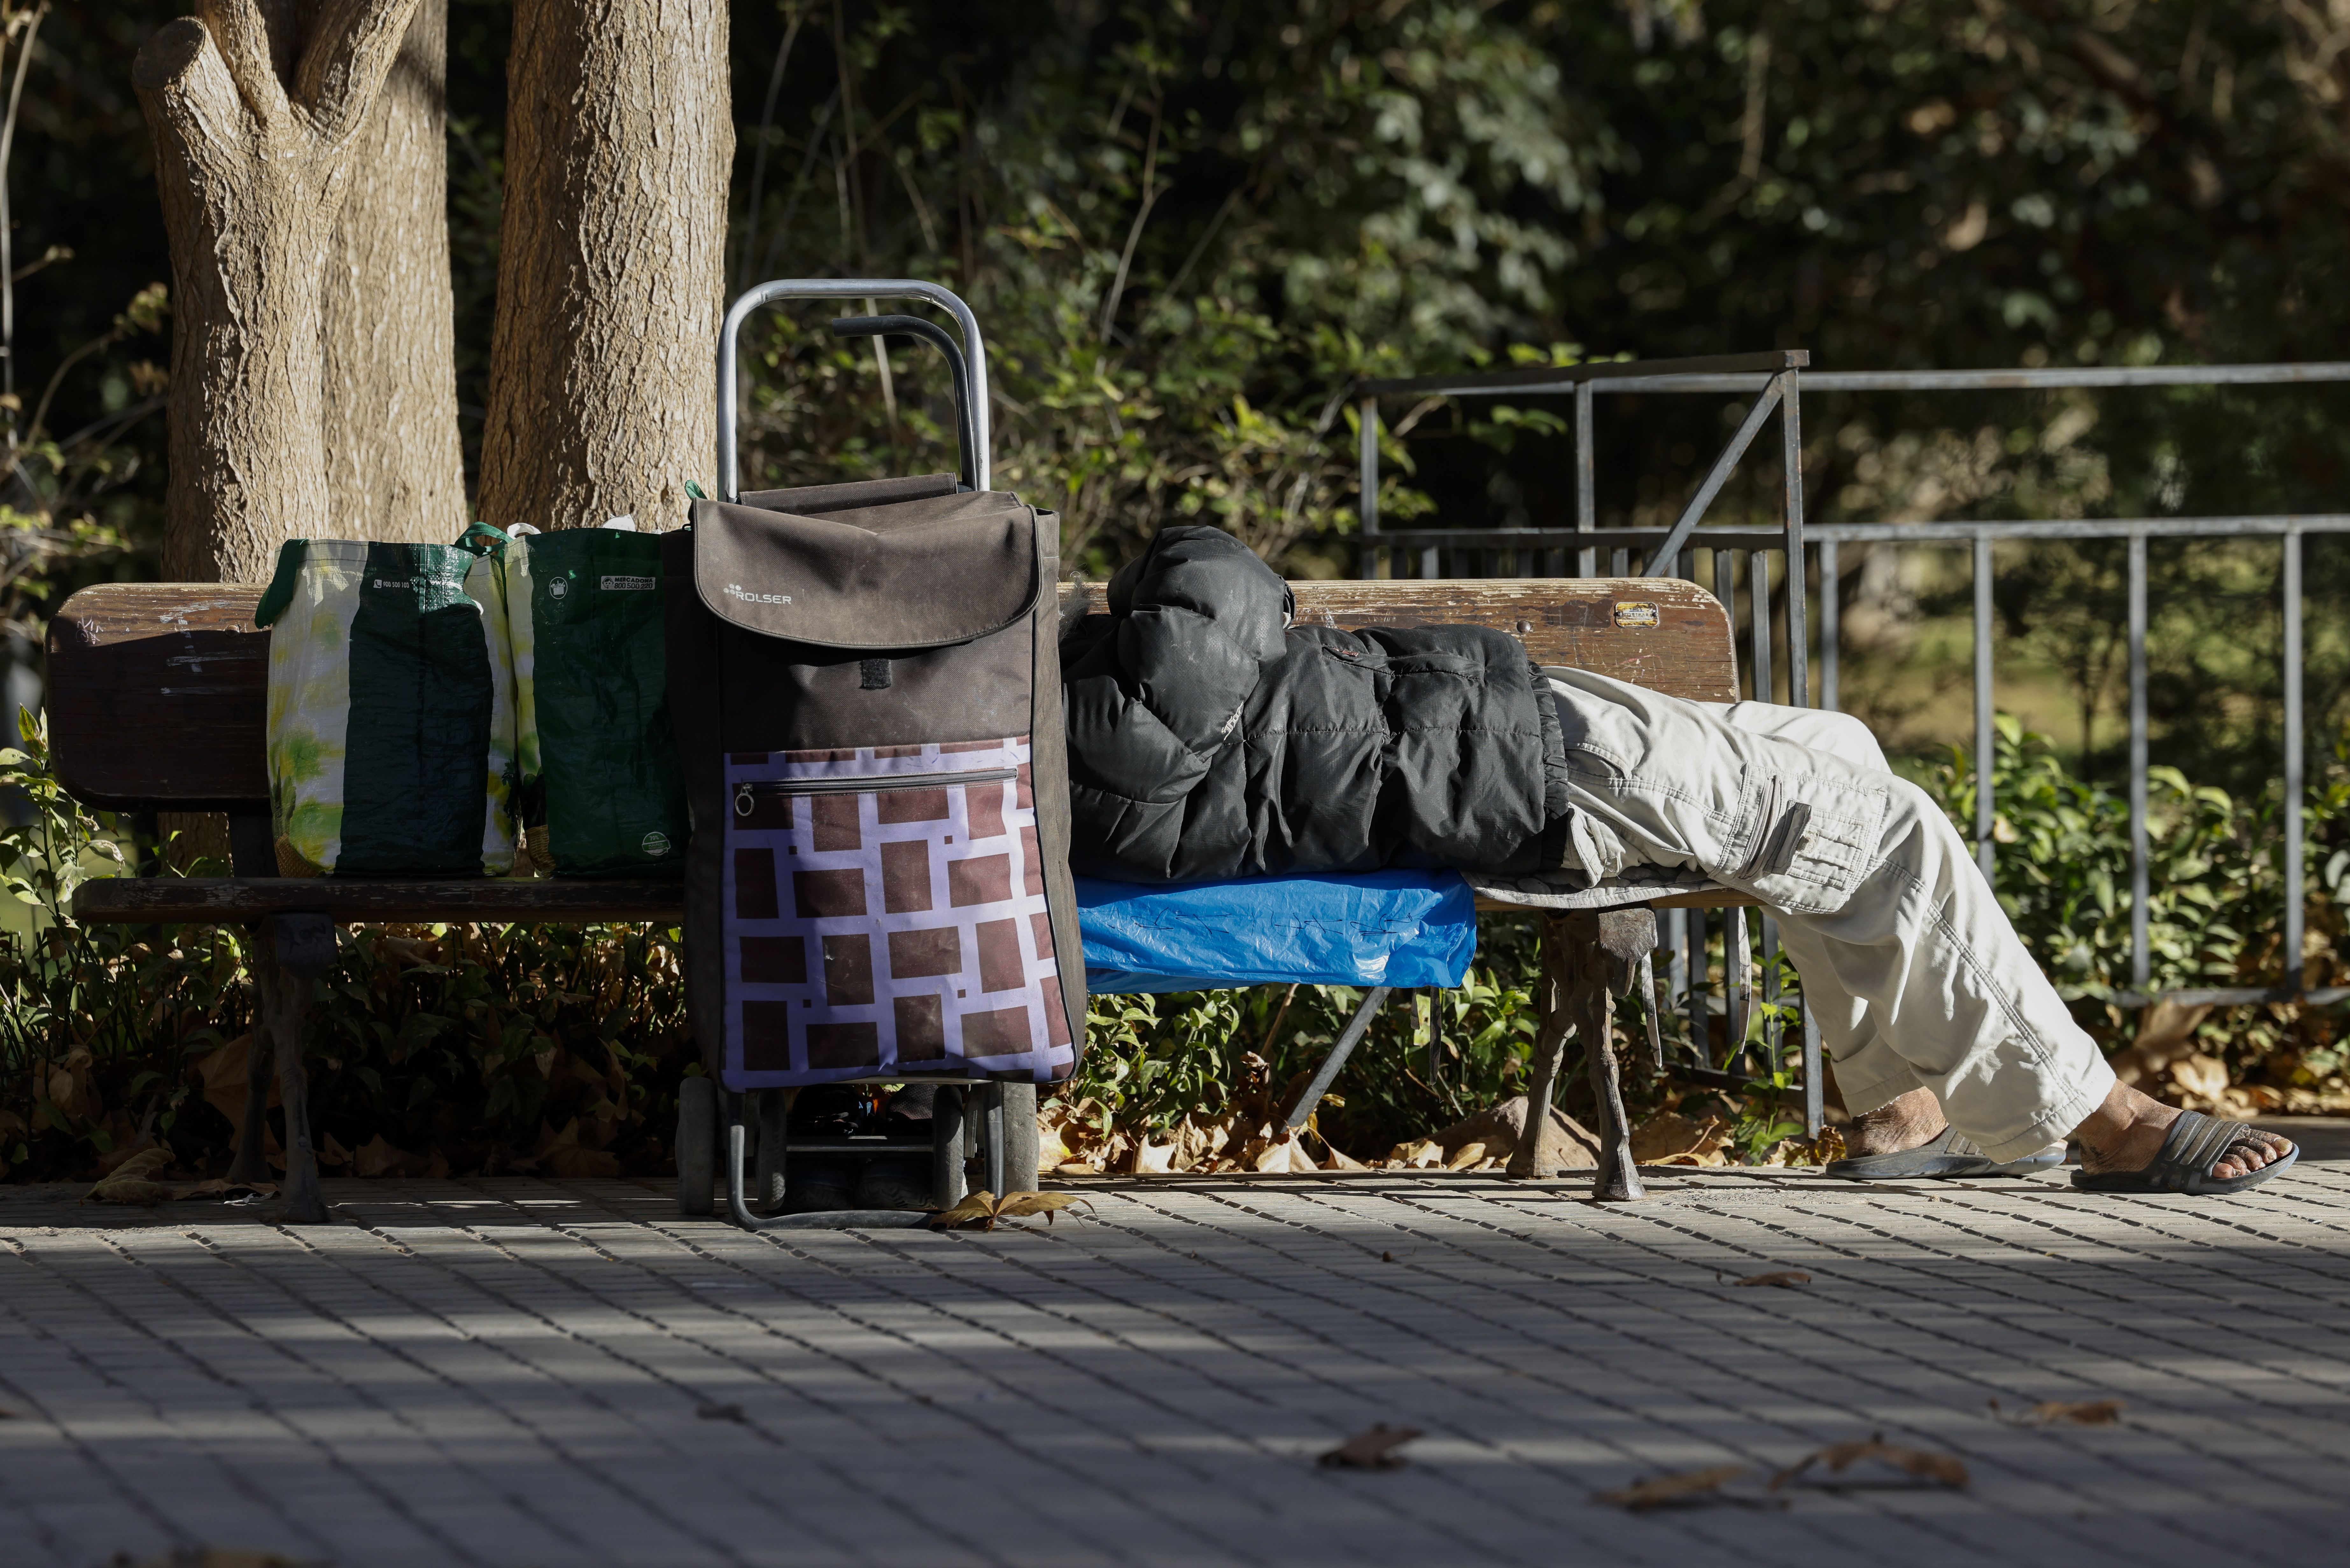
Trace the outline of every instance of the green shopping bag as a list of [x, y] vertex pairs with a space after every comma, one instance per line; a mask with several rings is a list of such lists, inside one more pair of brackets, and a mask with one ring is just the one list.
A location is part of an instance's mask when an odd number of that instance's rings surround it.
[[255, 613], [255, 625], [271, 629], [266, 736], [276, 857], [283, 876], [504, 876], [514, 864], [515, 717], [504, 584], [494, 534], [482, 541], [470, 530], [465, 544], [450, 545], [294, 539], [282, 545], [276, 574]]
[[668, 710], [660, 535], [601, 527], [518, 535], [505, 551], [508, 628], [516, 684], [519, 809], [530, 858], [539, 870], [561, 877], [681, 877], [689, 826], [684, 787]]

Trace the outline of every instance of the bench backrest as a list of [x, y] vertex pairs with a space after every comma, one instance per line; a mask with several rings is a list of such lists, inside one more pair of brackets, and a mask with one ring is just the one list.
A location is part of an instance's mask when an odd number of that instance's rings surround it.
[[[265, 807], [268, 792], [265, 758], [268, 633], [251, 624], [261, 590], [257, 587], [115, 583], [86, 588], [68, 598], [48, 629], [47, 722], [58, 776], [88, 805], [118, 810], [246, 811]], [[1731, 627], [1721, 605], [1699, 586], [1677, 579], [1530, 579], [1295, 582], [1299, 621], [1344, 628], [1475, 623], [1518, 635], [1537, 662], [1583, 668], [1694, 701], [1736, 701], [1736, 665]]]

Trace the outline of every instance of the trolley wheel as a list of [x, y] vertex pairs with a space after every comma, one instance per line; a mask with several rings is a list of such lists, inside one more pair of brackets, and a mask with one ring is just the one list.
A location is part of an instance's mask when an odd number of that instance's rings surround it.
[[1040, 1142], [1037, 1120], [1037, 1095], [1035, 1084], [1004, 1083], [999, 1086], [1003, 1098], [1003, 1124], [1004, 1130], [1003, 1179], [1007, 1193], [1036, 1190], [1040, 1174]]
[[713, 1189], [717, 1175], [719, 1099], [716, 1083], [707, 1076], [691, 1076], [681, 1081], [678, 1095], [678, 1123], [674, 1149], [679, 1177], [678, 1205], [681, 1215], [709, 1216], [714, 1211]]
[[785, 1090], [770, 1089], [755, 1093], [757, 1147], [753, 1185], [747, 1201], [755, 1211], [772, 1212], [780, 1209], [785, 1194], [788, 1103]]
[[951, 1208], [966, 1195], [965, 1167], [966, 1092], [959, 1086], [941, 1085], [936, 1091], [932, 1118], [933, 1148], [932, 1157], [933, 1203], [941, 1211]]

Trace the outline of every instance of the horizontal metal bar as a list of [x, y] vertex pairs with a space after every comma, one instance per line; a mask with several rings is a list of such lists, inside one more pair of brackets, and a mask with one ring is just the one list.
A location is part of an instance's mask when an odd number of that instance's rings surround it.
[[1890, 523], [1806, 524], [1806, 534], [1812, 540], [1833, 539], [1842, 542], [1965, 543], [1980, 538], [2051, 539], [2158, 537], [2282, 536], [2292, 533], [2350, 533], [2350, 514], [2186, 518], [2125, 518], [2121, 519]]
[[1803, 377], [1805, 390], [1843, 391], [1908, 390], [1948, 391], [2219, 385], [2256, 385], [2350, 381], [2350, 361], [2198, 366], [2094, 367], [1954, 370], [1819, 372]]
[[2331, 1005], [2350, 1000], [2350, 987], [2333, 987], [2299, 990], [2291, 987], [2252, 988], [2199, 988], [2169, 990], [2155, 992], [2113, 992], [2105, 1000], [2122, 1007], [2144, 1006], [2165, 1001], [2185, 1006], [2225, 1006], [2266, 1003], [2297, 1002], [2305, 1005]]
[[[2350, 533], [2350, 514], [2224, 517], [1956, 522], [1805, 524], [1805, 536], [1812, 541], [1967, 544], [1978, 539], [2095, 539], [2140, 537], [2279, 537], [2288, 534]], [[1486, 549], [1573, 546], [1650, 549], [1670, 532], [1656, 526], [1582, 531], [1568, 528], [1408, 529], [1361, 536], [1364, 542], [1409, 548], [1446, 547]], [[1781, 529], [1699, 528], [1687, 540], [1687, 547], [1779, 550], [1784, 545]]]
[[[1908, 371], [1808, 369], [1803, 372], [1804, 392], [2027, 392], [2074, 386], [2303, 386], [2314, 381], [2350, 381], [2350, 364], [2328, 361], [2324, 364], [2145, 364], [2141, 367], [2084, 367], [2080, 369], [1921, 369]], [[1628, 396], [1636, 392], [1679, 392], [1682, 395], [1754, 395], [1771, 383], [1767, 371], [1710, 372], [1666, 370], [1674, 359], [1617, 359], [1616, 369], [1634, 373], [1588, 380], [1593, 391]], [[1429, 393], [1469, 398], [1498, 398], [1507, 392], [1526, 396], [1575, 390], [1570, 369], [1558, 369], [1490, 387], [1472, 375], [1447, 382], [1442, 376], [1429, 376]], [[1403, 387], [1403, 383], [1367, 383], [1370, 386]]]
[[[1482, 549], [1571, 547], [1651, 549], [1666, 537], [1669, 530], [1659, 528], [1596, 529], [1590, 531], [1521, 528], [1483, 530], [1387, 530], [1362, 538], [1364, 543], [1410, 548], [1449, 547]], [[1700, 530], [1690, 535], [1688, 547], [1779, 550], [1785, 540], [1783, 530]]]
[[[2071, 368], [1894, 371], [1803, 371], [1804, 391], [1961, 391], [2220, 385], [2272, 385], [2350, 381], [2350, 362], [2314, 362], [2306, 364]], [[1588, 379], [1594, 394], [1755, 395], [1768, 383], [1768, 370], [1699, 371], [1700, 360], [1610, 362], [1617, 374]], [[1521, 379], [1502, 384], [1477, 377], [1424, 379], [1427, 383], [1367, 383], [1361, 390], [1389, 388], [1461, 396], [1532, 395], [1572, 391], [1579, 368], [1514, 373]], [[1670, 366], [1690, 365], [1692, 369], [1674, 371]]]
[[1650, 360], [1604, 360], [1566, 367], [1530, 367], [1513, 370], [1365, 381], [1356, 387], [1357, 397], [1466, 394], [1542, 389], [1565, 390], [1587, 382], [1597, 389], [1612, 380], [1699, 374], [1757, 373], [1753, 389], [1759, 391], [1771, 374], [1809, 365], [1808, 350], [1783, 349], [1761, 352]]

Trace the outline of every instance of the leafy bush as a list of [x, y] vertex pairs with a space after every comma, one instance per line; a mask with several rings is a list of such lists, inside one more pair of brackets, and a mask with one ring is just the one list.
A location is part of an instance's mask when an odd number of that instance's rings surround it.
[[[407, 927], [346, 930], [337, 963], [318, 984], [306, 1049], [314, 1135], [328, 1174], [524, 1170], [587, 1175], [665, 1168], [677, 1083], [695, 1056], [683, 1022], [676, 933], [633, 927]], [[24, 716], [21, 748], [0, 752], [0, 786], [22, 796], [26, 819], [0, 826], [0, 882], [29, 919], [27, 929], [0, 933], [0, 1164], [20, 1179], [88, 1174], [154, 1137], [168, 1141], [186, 1166], [223, 1168], [242, 1111], [251, 1017], [245, 934], [235, 927], [140, 928], [80, 924], [70, 916], [72, 889], [93, 874], [120, 868], [128, 825], [74, 803], [51, 775], [44, 730]]]
[[[308, 1046], [314, 1125], [328, 1173], [543, 1170], [573, 1176], [665, 1170], [676, 1084], [699, 1061], [683, 1023], [677, 932], [622, 926], [369, 928], [344, 933], [339, 962], [319, 984]], [[152, 1137], [169, 1141], [185, 1166], [224, 1168], [241, 1106], [250, 1016], [244, 939], [237, 929], [82, 926], [68, 912], [75, 886], [121, 870], [127, 825], [73, 803], [50, 774], [44, 732], [26, 717], [19, 749], [0, 753], [0, 784], [26, 802], [24, 820], [0, 826], [0, 881], [30, 921], [0, 938], [0, 1161], [19, 1179], [88, 1175]], [[2001, 900], [2084, 1024], [2111, 1052], [2131, 1044], [2137, 1014], [2113, 999], [2130, 989], [2126, 799], [2067, 774], [2048, 741], [2002, 721], [1993, 765]], [[1297, 1081], [1319, 1064], [1362, 998], [1353, 988], [1301, 986], [1094, 999], [1086, 1061], [1058, 1096], [1097, 1123], [1150, 1132]], [[1538, 1018], [1535, 923], [1490, 916], [1466, 985], [1390, 1003], [1337, 1079], [1316, 1126], [1336, 1146], [1365, 1158], [1523, 1090]], [[2278, 795], [2240, 800], [2158, 768], [2150, 775], [2150, 931], [2156, 987], [2271, 984], [2278, 974], [2282, 884], [2275, 851]], [[2227, 1066], [2233, 1106], [2350, 1110], [2350, 1050], [2333, 1010], [2266, 1004], [2220, 1011], [2202, 1022], [2196, 1046]], [[1735, 1148], [1753, 1158], [1793, 1130], [1795, 975], [1782, 967], [1783, 1002], [1756, 1011], [1747, 1040], [1766, 1088], [1730, 1106], [1648, 1075], [1640, 1011], [1618, 1011], [1636, 1111], [1681, 1107], [1733, 1117]], [[2307, 983], [2340, 984], [2343, 884], [2350, 872], [2350, 736], [2345, 736], [2307, 792], [2308, 860], [2321, 870], [2309, 919]], [[1957, 820], [1972, 821], [1972, 763], [1957, 751], [1926, 782]], [[1691, 1041], [1684, 1014], [1662, 1020], [1669, 1060], [1721, 1063], [1727, 1040]], [[1561, 1096], [1571, 1113], [1588, 1114], [1588, 1092], [1571, 1060]]]

